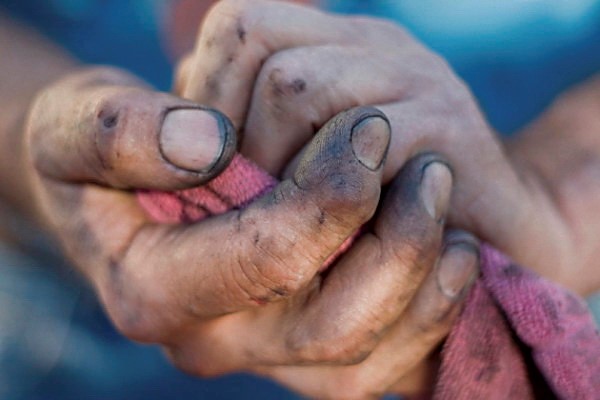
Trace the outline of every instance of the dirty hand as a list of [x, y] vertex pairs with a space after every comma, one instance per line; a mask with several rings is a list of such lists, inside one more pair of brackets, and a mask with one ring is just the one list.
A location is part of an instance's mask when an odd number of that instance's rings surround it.
[[371, 108], [358, 108], [338, 116], [317, 135], [292, 177], [275, 188], [273, 192], [243, 210], [234, 211], [191, 225], [154, 224], [141, 210], [131, 189], [148, 188], [167, 190], [203, 184], [226, 165], [235, 147], [234, 131], [225, 117], [185, 100], [152, 91], [119, 70], [95, 69], [68, 76], [39, 94], [30, 112], [25, 135], [31, 159], [31, 178], [39, 215], [60, 239], [67, 253], [93, 284], [114, 324], [130, 339], [163, 344], [176, 365], [195, 374], [210, 375], [246, 369], [274, 377], [306, 394], [324, 397], [340, 397], [340, 383], [348, 392], [342, 396], [362, 398], [396, 389], [423, 390], [432, 369], [427, 357], [445, 336], [478, 269], [477, 242], [469, 235], [456, 231], [443, 238], [443, 222], [452, 189], [452, 175], [443, 160], [431, 153], [411, 160], [391, 185], [372, 227], [325, 275], [318, 274], [322, 264], [340, 244], [373, 216], [380, 201], [383, 166], [390, 139], [389, 125], [383, 113]]
[[[323, 124], [338, 112], [359, 105], [375, 105], [389, 117], [392, 130], [391, 148], [383, 173], [383, 182], [388, 183], [411, 156], [426, 151], [434, 151], [445, 156], [454, 169], [455, 185], [448, 220], [450, 225], [472, 232], [505, 252], [518, 262], [576, 290], [583, 289], [573, 278], [572, 265], [578, 261], [564, 238], [573, 236], [564, 218], [557, 210], [541, 179], [523, 163], [515, 164], [507, 156], [503, 145], [487, 124], [470, 92], [441, 58], [427, 49], [396, 24], [375, 19], [331, 15], [314, 9], [277, 1], [224, 0], [218, 3], [204, 20], [194, 52], [181, 64], [177, 81], [177, 92], [185, 97], [217, 108], [229, 116], [240, 133], [242, 153], [273, 174], [290, 175], [283, 169]], [[293, 171], [300, 155], [289, 168]]]

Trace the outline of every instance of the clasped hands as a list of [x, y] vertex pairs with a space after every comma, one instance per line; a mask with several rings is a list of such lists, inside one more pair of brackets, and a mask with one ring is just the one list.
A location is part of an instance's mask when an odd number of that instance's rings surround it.
[[[396, 25], [376, 19], [336, 16], [280, 1], [220, 1], [204, 20], [194, 51], [179, 66], [174, 94], [158, 93], [124, 71], [100, 67], [72, 73], [40, 92], [30, 111], [25, 132], [38, 217], [57, 235], [66, 252], [94, 286], [110, 318], [121, 332], [133, 340], [160, 344], [176, 366], [192, 374], [208, 376], [243, 370], [269, 376], [310, 397], [371, 399], [387, 392], [418, 394], [429, 391], [436, 371], [436, 351], [451, 327], [478, 272], [478, 241], [467, 230], [501, 248], [520, 261], [540, 263], [539, 247], [522, 245], [522, 237], [548, 238], [541, 212], [532, 213], [540, 199], [515, 169], [466, 88], [445, 63]], [[153, 223], [138, 205], [134, 189], [174, 190], [202, 185], [222, 172], [237, 150], [283, 181], [272, 192], [248, 206], [195, 224], [171, 225]], [[324, 273], [318, 272], [326, 259], [363, 224], [365, 233]]]

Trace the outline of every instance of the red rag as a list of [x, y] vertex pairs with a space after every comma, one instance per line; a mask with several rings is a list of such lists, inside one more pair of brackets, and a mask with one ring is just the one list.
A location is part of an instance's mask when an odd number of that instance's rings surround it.
[[[465, 399], [533, 399], [539, 384], [531, 380], [532, 374], [528, 367], [528, 360], [533, 360], [534, 366], [556, 396], [565, 399], [600, 399], [600, 334], [584, 301], [560, 287], [516, 265], [489, 245], [483, 245], [481, 255], [482, 273], [469, 296], [464, 309], [446, 341], [442, 353], [442, 362], [433, 399], [448, 400]], [[277, 180], [238, 153], [230, 165], [222, 174], [205, 186], [176, 192], [140, 191], [137, 195], [140, 204], [155, 221], [165, 223], [196, 222], [212, 215], [217, 215], [232, 209], [245, 207], [253, 200], [271, 191], [277, 185]], [[349, 238], [325, 263], [324, 268], [349, 247], [353, 238]]]

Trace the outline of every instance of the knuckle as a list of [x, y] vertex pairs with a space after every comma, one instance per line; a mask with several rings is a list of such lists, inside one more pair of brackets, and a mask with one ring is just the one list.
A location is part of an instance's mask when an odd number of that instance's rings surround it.
[[289, 254], [293, 254], [295, 242], [284, 237], [275, 238], [263, 235], [255, 228], [250, 228], [252, 221], [244, 220], [240, 233], [250, 238], [245, 247], [250, 251], [242, 252], [235, 264], [234, 283], [246, 297], [256, 304], [263, 304], [287, 298], [296, 293], [305, 285], [312, 276], [306, 272], [311, 270], [312, 261], [307, 257], [294, 258], [294, 266], [290, 262]]
[[[424, 50], [420, 56], [421, 61], [417, 63], [421, 68], [414, 72], [418, 78], [414, 80], [415, 89], [422, 98], [426, 98], [429, 106], [429, 112], [440, 116], [441, 120], [461, 121], [466, 118], [470, 123], [472, 119], [471, 116], [476, 116], [479, 114], [476, 102], [467, 86], [464, 82], [453, 70], [446, 59], [436, 53], [426, 50]], [[444, 131], [444, 129], [438, 129], [438, 131]]]
[[117, 94], [108, 90], [100, 92], [95, 100], [91, 104], [92, 109], [91, 112], [91, 116], [95, 121], [92, 125], [96, 131], [109, 132], [114, 132], [118, 122], [119, 113], [127, 110], [122, 110], [123, 106], [120, 102], [120, 97], [122, 94]]
[[313, 101], [307, 101], [308, 98], [320, 98], [319, 104], [326, 102], [321, 85], [309, 85], [309, 77], [315, 76], [311, 66], [299, 62], [307, 57], [308, 49], [302, 48], [300, 49], [291, 49], [276, 53], [267, 59], [260, 71], [256, 83], [255, 100], [259, 110], [259, 117], [275, 119], [274, 120], [306, 127], [306, 133], [311, 134], [320, 125], [327, 110], [320, 107]]
[[444, 85], [453, 74], [450, 66], [444, 58], [435, 52], [416, 43], [406, 50], [410, 58], [409, 59], [410, 62], [407, 67], [412, 77], [410, 89], [411, 87], [413, 91], [422, 92], [432, 91], [436, 92]]
[[234, 43], [245, 44], [249, 32], [248, 27], [254, 25], [257, 6], [261, 6], [256, 1], [244, 0], [222, 0], [215, 5], [208, 14], [205, 21], [205, 27], [212, 35], [204, 39], [209, 47], [222, 39], [226, 43], [231, 43], [234, 38]]
[[115, 181], [118, 177], [111, 174], [115, 170], [127, 169], [131, 167], [130, 161], [139, 159], [143, 157], [146, 146], [155, 133], [150, 128], [156, 117], [155, 108], [157, 99], [144, 102], [140, 100], [149, 98], [144, 88], [135, 87], [117, 87], [109, 86], [96, 89], [90, 99], [82, 105], [77, 133], [87, 141], [86, 146], [89, 151], [90, 166], [97, 169], [96, 174], [105, 178], [110, 185], [120, 186], [123, 182]]
[[117, 131], [120, 111], [117, 105], [119, 101], [118, 96], [109, 97], [110, 88], [114, 89], [118, 85], [132, 87], [132, 83], [140, 83], [136, 79], [119, 69], [107, 67], [94, 67], [72, 74], [49, 86], [37, 95], [29, 112], [27, 125], [25, 129], [33, 163], [38, 170], [43, 172], [46, 166], [43, 162], [48, 159], [48, 154], [59, 154], [66, 151], [60, 144], [76, 147], [75, 142], [83, 150], [96, 149], [96, 154], [89, 154], [90, 159], [97, 156], [100, 167], [109, 166], [111, 162], [110, 153], [110, 146], [106, 146], [109, 137], [114, 136], [113, 132]]
[[283, 261], [269, 252], [257, 251], [255, 256], [248, 259], [242, 260], [237, 264], [239, 270], [237, 283], [244, 294], [255, 303], [262, 304], [269, 303], [289, 297], [300, 289], [302, 285], [297, 277], [288, 273]]
[[458, 120], [465, 120], [471, 123], [474, 117], [479, 117], [479, 112], [476, 102], [467, 86], [450, 68], [446, 78], [440, 85], [440, 93], [438, 107], [441, 116], [455, 119], [459, 116]]
[[92, 142], [92, 147], [95, 152], [96, 161], [95, 165], [101, 170], [100, 172], [113, 170], [117, 160], [114, 158], [118, 155], [114, 152], [115, 145], [119, 142], [119, 138], [124, 135], [125, 131], [122, 127], [120, 120], [126, 119], [126, 115], [130, 113], [126, 104], [121, 101], [124, 92], [119, 95], [110, 90], [101, 90], [95, 98], [90, 102], [88, 112], [83, 114], [85, 120], [80, 126], [81, 134], [88, 136]]
[[267, 99], [273, 102], [287, 102], [298, 99], [299, 95], [305, 92], [307, 88], [307, 84], [302, 72], [299, 67], [297, 58], [295, 58], [292, 51], [288, 51], [275, 54], [266, 61], [259, 75], [258, 82], [262, 95]]

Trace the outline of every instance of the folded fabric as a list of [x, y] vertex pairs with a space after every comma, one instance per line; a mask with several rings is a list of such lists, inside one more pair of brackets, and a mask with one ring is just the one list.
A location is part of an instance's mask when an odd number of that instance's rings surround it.
[[[464, 399], [518, 399], [551, 398], [574, 399], [600, 399], [600, 335], [584, 301], [558, 286], [516, 265], [489, 245], [483, 245], [481, 251], [481, 276], [468, 297], [464, 309], [446, 341], [442, 353], [442, 361], [433, 399], [449, 400]], [[243, 208], [256, 198], [268, 193], [277, 184], [277, 180], [240, 155], [236, 155], [228, 168], [218, 177], [203, 187], [174, 192], [140, 191], [137, 195], [139, 202], [154, 220], [165, 223], [192, 222], [236, 208]], [[347, 240], [340, 252], [345, 250], [351, 243]]]

